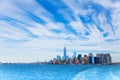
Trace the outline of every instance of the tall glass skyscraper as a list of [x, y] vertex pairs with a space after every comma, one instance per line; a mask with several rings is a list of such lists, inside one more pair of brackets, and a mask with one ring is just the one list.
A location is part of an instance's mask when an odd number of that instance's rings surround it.
[[68, 58], [67, 57], [66, 53], [67, 53], [66, 47], [64, 47], [64, 59]]

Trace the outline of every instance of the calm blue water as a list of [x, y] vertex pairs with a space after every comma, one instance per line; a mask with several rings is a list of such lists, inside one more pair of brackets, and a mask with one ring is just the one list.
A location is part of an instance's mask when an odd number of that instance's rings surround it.
[[98, 65], [47, 65], [31, 64], [23, 64], [25, 65], [19, 64], [11, 64], [7, 65], [3, 64], [5, 65], [0, 65], [0, 80], [120, 80], [120, 65], [112, 65], [108, 66]]

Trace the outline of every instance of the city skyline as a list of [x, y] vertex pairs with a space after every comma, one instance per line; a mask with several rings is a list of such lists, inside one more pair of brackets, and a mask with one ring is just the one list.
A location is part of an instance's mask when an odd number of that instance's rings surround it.
[[[63, 49], [63, 56], [58, 55], [52, 59], [46, 62], [47, 61], [43, 62], [42, 61], [41, 63], [46, 64], [97, 64], [106, 65], [110, 65], [115, 63], [117, 62], [112, 62], [112, 57], [110, 53], [96, 53], [95, 55], [92, 53], [87, 54], [89, 55], [83, 54], [76, 54], [76, 51], [74, 51], [72, 56], [68, 55], [67, 54], [67, 49], [65, 46]], [[41, 62], [37, 62], [38, 63], [39, 63]]]
[[0, 0], [0, 62], [30, 62], [50, 60], [51, 59], [57, 55], [59, 55], [63, 56], [63, 47], [66, 46], [68, 50], [67, 51], [68, 55], [72, 55], [75, 50], [76, 53], [85, 54], [93, 52], [91, 53], [111, 53], [113, 61], [120, 61], [120, 21], [119, 23], [120, 15], [120, 1], [118, 0], [99, 0], [101, 1], [95, 0], [67, 0], [69, 1], [63, 0], [58, 0], [60, 1], [52, 0], [23, 0], [25, 1], [17, 0]]

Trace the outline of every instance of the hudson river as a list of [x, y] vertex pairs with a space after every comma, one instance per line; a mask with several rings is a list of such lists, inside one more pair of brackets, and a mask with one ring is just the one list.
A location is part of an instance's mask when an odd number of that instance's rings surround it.
[[110, 66], [104, 65], [48, 65], [32, 64], [1, 64], [0, 67], [0, 80], [120, 80], [120, 65], [108, 65]]

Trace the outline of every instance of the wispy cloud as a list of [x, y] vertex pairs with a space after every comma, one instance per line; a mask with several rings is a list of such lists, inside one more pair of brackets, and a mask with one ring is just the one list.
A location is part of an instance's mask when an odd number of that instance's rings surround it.
[[[29, 61], [33, 60], [33, 61], [37, 59], [38, 60], [39, 58], [43, 60], [41, 56], [43, 56], [47, 55], [48, 57], [49, 58], [44, 58], [47, 60], [53, 56], [55, 56], [60, 53], [62, 55], [61, 49], [65, 46], [69, 47], [69, 51], [75, 50], [79, 51], [80, 50], [85, 50], [88, 52], [95, 50], [115, 52], [119, 52], [120, 40], [120, 25], [119, 21], [120, 15], [120, 1], [118, 0], [100, 0], [102, 1], [94, 0], [70, 0], [68, 1], [64, 0], [58, 1], [50, 0], [52, 1], [46, 0], [27, 0], [23, 1], [19, 0], [11, 0], [13, 1], [5, 0], [1, 0], [0, 3], [0, 55], [5, 56], [0, 60], [5, 61], [7, 61], [11, 59], [8, 57], [6, 57], [10, 59], [3, 59], [8, 55], [3, 55], [3, 53], [8, 54], [15, 55], [18, 59], [18, 61], [22, 59], [16, 54], [18, 54], [22, 57], [29, 54], [35, 56]], [[27, 56], [23, 58], [26, 60]], [[39, 57], [35, 57], [39, 55], [41, 55]], [[10, 54], [13, 52], [14, 52], [14, 54]], [[9, 53], [10, 50], [11, 53]]]

